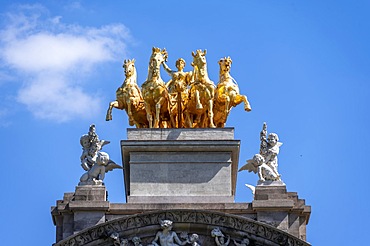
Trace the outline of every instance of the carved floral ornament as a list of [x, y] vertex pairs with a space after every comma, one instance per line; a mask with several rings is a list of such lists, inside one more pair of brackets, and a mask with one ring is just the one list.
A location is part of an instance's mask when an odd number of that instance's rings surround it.
[[[243, 217], [216, 212], [181, 210], [173, 211], [160, 211], [129, 216], [106, 222], [84, 230], [57, 243], [53, 246], [108, 245], [137, 245], [148, 246], [152, 245], [157, 233], [163, 230], [159, 222], [167, 220], [173, 223], [172, 231], [185, 243], [180, 245], [201, 245], [205, 246], [222, 245], [241, 245], [300, 246], [309, 246], [310, 244], [272, 226]], [[189, 241], [193, 236], [193, 242]], [[174, 243], [173, 246], [178, 244]]]

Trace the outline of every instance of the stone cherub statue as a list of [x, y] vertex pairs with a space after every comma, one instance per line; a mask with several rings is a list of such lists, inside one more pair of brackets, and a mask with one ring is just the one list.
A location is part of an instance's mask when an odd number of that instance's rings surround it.
[[197, 234], [192, 234], [187, 241], [187, 243], [192, 245], [193, 246], [201, 246], [198, 241], [199, 239], [199, 235]]
[[135, 246], [143, 246], [141, 243], [141, 238], [136, 236], [134, 237], [133, 237], [131, 241], [133, 242]]
[[230, 242], [230, 237], [228, 234], [226, 241], [225, 240], [225, 236], [218, 227], [215, 227], [211, 232], [211, 236], [215, 238], [215, 242], [217, 246], [228, 246]]
[[97, 153], [101, 150], [103, 146], [110, 143], [109, 141], [103, 140], [99, 140], [99, 138], [97, 134], [96, 133], [96, 128], [94, 124], [93, 124], [91, 125], [90, 125], [88, 134], [84, 134], [80, 139], [80, 143], [82, 147], [83, 151], [81, 157], [80, 156], [81, 161], [81, 165], [84, 170], [88, 171], [96, 161]]
[[89, 132], [81, 137], [80, 142], [83, 148], [82, 154], [80, 158], [82, 167], [86, 172], [81, 176], [80, 180], [79, 185], [102, 185], [106, 172], [110, 171], [117, 168], [122, 168], [110, 159], [108, 154], [100, 151], [104, 145], [108, 144], [110, 141], [103, 140], [99, 140], [99, 138], [95, 131], [95, 125], [90, 125]]
[[[170, 220], [161, 220], [160, 223], [162, 230], [157, 232], [155, 238], [150, 245], [154, 246], [172, 246], [185, 245], [189, 242], [185, 241], [181, 241], [177, 235], [176, 232], [172, 231], [172, 226], [173, 222]], [[157, 243], [158, 239], [159, 241], [159, 245]]]
[[110, 237], [113, 241], [113, 245], [116, 246], [127, 246], [129, 242], [128, 239], [122, 238], [120, 238], [118, 233], [117, 232], [113, 232], [110, 236]]
[[266, 140], [267, 132], [267, 126], [264, 122], [263, 128], [260, 134], [261, 143], [260, 148], [260, 153], [255, 155], [252, 159], [248, 160], [244, 166], [239, 169], [239, 171], [248, 170], [249, 172], [253, 171], [254, 173], [258, 173], [259, 179], [261, 181], [280, 181], [281, 174], [280, 176], [277, 169], [278, 165], [278, 160], [277, 156], [279, 153], [279, 149], [282, 144], [279, 140], [277, 133], [270, 133]]

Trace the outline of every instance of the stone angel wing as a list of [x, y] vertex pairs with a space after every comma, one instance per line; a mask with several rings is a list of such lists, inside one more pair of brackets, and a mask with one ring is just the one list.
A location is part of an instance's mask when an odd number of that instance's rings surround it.
[[239, 172], [245, 170], [249, 171], [247, 172], [252, 172], [252, 170], [255, 174], [256, 173], [258, 172], [258, 168], [257, 164], [254, 159], [249, 159], [246, 164], [239, 169]]
[[119, 165], [114, 162], [115, 161], [109, 160], [106, 166], [105, 167], [105, 172], [111, 171], [115, 169], [124, 169]]

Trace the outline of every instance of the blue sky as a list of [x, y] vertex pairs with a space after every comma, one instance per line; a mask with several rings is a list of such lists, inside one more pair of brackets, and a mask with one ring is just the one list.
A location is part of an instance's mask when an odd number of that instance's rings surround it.
[[[233, 61], [231, 74], [238, 82], [241, 93], [247, 95], [252, 107], [252, 112], [244, 112], [242, 105], [233, 109], [227, 123], [228, 127], [235, 127], [235, 138], [241, 140], [240, 167], [259, 150], [259, 135], [263, 122], [267, 122], [269, 132], [277, 132], [283, 145], [280, 150], [279, 169], [288, 191], [296, 191], [313, 209], [307, 230], [308, 240], [313, 245], [362, 245], [367, 234], [369, 190], [367, 186], [369, 167], [366, 155], [370, 145], [366, 138], [369, 133], [370, 63], [370, 21], [368, 1], [295, 1], [291, 0], [197, 1], [12, 1], [2, 0], [0, 9], [0, 133], [3, 139], [0, 144], [6, 155], [2, 158], [3, 180], [0, 208], [2, 222], [0, 228], [3, 245], [49, 245], [55, 242], [55, 231], [50, 214], [50, 207], [67, 192], [73, 192], [83, 171], [79, 162], [81, 151], [79, 137], [87, 132], [90, 124], [95, 122], [99, 137], [112, 142], [103, 148], [117, 162], [121, 164], [120, 140], [125, 139], [129, 120], [123, 111], [113, 110], [113, 121], [105, 122], [105, 115], [109, 102], [115, 99], [115, 91], [124, 79], [122, 65], [124, 59], [135, 58], [140, 86], [147, 76], [148, 60], [153, 46], [167, 48], [169, 55], [168, 65], [174, 69], [176, 59], [183, 57], [187, 63], [185, 71], [191, 70], [191, 52], [197, 49], [207, 49], [209, 77], [216, 83], [218, 79], [218, 59], [229, 55]], [[125, 202], [122, 171], [115, 171], [107, 174], [105, 181], [111, 202]], [[236, 202], [250, 202], [253, 198], [244, 183], [256, 185], [257, 175], [243, 172], [238, 175]], [[170, 78], [162, 70], [162, 77], [166, 82]]]

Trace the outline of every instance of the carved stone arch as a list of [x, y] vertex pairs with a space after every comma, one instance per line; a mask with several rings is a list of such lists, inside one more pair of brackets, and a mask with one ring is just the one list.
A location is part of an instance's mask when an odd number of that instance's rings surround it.
[[[173, 229], [179, 236], [182, 231], [190, 234], [195, 233], [199, 235], [199, 243], [204, 246], [211, 246], [216, 245], [214, 239], [211, 235], [211, 231], [218, 226], [224, 235], [231, 238], [230, 246], [234, 245], [233, 239], [239, 242], [246, 236], [250, 239], [250, 246], [258, 245], [281, 246], [309, 246], [310, 244], [294, 236], [267, 224], [259, 222], [240, 216], [217, 212], [197, 210], [166, 210], [164, 211], [158, 211], [126, 216], [93, 226], [56, 243], [55, 246], [83, 246], [81, 245], [92, 246], [99, 245], [104, 246], [113, 245], [113, 241], [109, 236], [115, 232], [119, 234], [120, 238], [125, 238], [130, 240], [134, 237], [140, 237], [144, 246], [150, 244], [154, 238], [157, 231], [161, 230], [159, 223], [160, 220], [168, 219], [173, 221]], [[134, 245], [131, 241], [129, 245]]]

